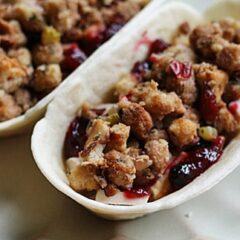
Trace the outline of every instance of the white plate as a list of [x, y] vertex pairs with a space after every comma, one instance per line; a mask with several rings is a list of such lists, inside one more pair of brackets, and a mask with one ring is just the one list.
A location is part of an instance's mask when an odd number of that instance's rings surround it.
[[[29, 147], [30, 143], [30, 136], [21, 136], [0, 141], [0, 160], [1, 164], [0, 171], [0, 240], [38, 240], [76, 240], [96, 240], [119, 239], [142, 240], [156, 240], [160, 239], [167, 240], [240, 240], [240, 190], [239, 186], [240, 178], [240, 167], [237, 169], [228, 177], [210, 191], [204, 194], [199, 197], [171, 210], [162, 211], [158, 213], [139, 219], [133, 221], [115, 222], [106, 221], [96, 217], [89, 213], [83, 208], [54, 189], [41, 174], [37, 168], [31, 156]], [[200, 9], [204, 9], [213, 1], [207, 0], [196, 1], [186, 0], [184, 1], [196, 5]]]

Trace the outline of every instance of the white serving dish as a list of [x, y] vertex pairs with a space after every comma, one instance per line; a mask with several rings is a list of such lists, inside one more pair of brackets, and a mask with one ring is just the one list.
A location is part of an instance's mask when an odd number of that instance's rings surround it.
[[[136, 54], [132, 54], [135, 41], [141, 36], [143, 32], [147, 30], [151, 37], [160, 36], [167, 39], [169, 36], [168, 29], [176, 27], [176, 24], [188, 20], [193, 24], [202, 20], [198, 13], [186, 6], [178, 5], [177, 1], [170, 1], [166, 2], [160, 6], [158, 1], [156, 1], [148, 8], [147, 8], [124, 29], [119, 34], [117, 38], [112, 39], [109, 44], [102, 47], [82, 70], [80, 75], [72, 79], [62, 92], [54, 100], [49, 106], [45, 118], [38, 122], [34, 130], [32, 138], [32, 149], [34, 157], [38, 166], [47, 179], [59, 190], [77, 202], [90, 210], [100, 216], [111, 219], [129, 219], [134, 218], [160, 210], [172, 208], [195, 197], [211, 188], [231, 172], [238, 166], [240, 153], [239, 148], [240, 136], [233, 140], [225, 150], [223, 155], [220, 161], [191, 183], [182, 189], [163, 198], [154, 202], [139, 206], [123, 207], [125, 206], [112, 206], [100, 203], [89, 199], [77, 193], [69, 187], [67, 178], [64, 171], [62, 155], [62, 148], [66, 130], [70, 122], [74, 117], [79, 105], [87, 99], [93, 103], [97, 103], [101, 102], [103, 96], [108, 92], [109, 88], [120, 75], [126, 72], [130, 69], [132, 64], [143, 57], [147, 49], [143, 48]], [[214, 13], [214, 18], [219, 17], [216, 13], [217, 12], [224, 16], [219, 5], [213, 8], [209, 8], [206, 13], [208, 17]], [[222, 6], [230, 8], [224, 14], [231, 15], [231, 6], [240, 8], [239, 2], [227, 1]], [[139, 19], [145, 16], [149, 16], [144, 20], [139, 27]], [[167, 24], [163, 22], [167, 20]]]

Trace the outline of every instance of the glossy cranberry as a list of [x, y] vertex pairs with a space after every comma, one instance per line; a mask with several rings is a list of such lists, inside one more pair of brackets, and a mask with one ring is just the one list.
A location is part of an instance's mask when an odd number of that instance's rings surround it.
[[177, 165], [183, 162], [184, 162], [184, 160], [188, 157], [188, 153], [184, 152], [182, 152], [177, 156], [172, 158], [172, 159], [166, 167], [164, 171], [163, 170], [163, 174], [167, 173], [168, 171]]
[[183, 63], [182, 66], [182, 71], [181, 76], [183, 79], [187, 79], [191, 77], [192, 71], [192, 67], [190, 63]]
[[150, 179], [146, 174], [146, 176], [144, 175], [137, 175], [136, 179], [134, 181], [133, 189], [134, 188], [136, 189], [142, 187], [140, 188], [145, 188], [145, 189], [149, 188], [156, 183], [159, 177], [156, 175], [152, 175]]
[[133, 189], [124, 191], [124, 196], [129, 199], [142, 198], [140, 197], [148, 196], [150, 195], [150, 191], [145, 189], [139, 188], [137, 189]]
[[114, 15], [116, 16], [113, 16], [110, 22], [107, 26], [104, 34], [104, 40], [106, 41], [108, 40], [118, 32], [126, 23], [126, 22], [123, 17], [124, 16], [118, 15]]
[[203, 119], [207, 122], [213, 122], [215, 121], [219, 111], [219, 107], [216, 100], [216, 97], [212, 91], [208, 86], [204, 86], [206, 87], [203, 87], [200, 98], [200, 112]]
[[143, 61], [145, 62], [136, 62], [132, 69], [132, 71], [131, 71], [134, 76], [139, 80], [141, 80], [141, 79], [146, 73], [146, 72], [150, 70], [151, 66], [151, 64], [147, 61]]
[[71, 123], [68, 129], [67, 133], [65, 137], [64, 146], [64, 155], [65, 159], [67, 159], [71, 157], [77, 157], [80, 151], [83, 150], [86, 139], [86, 129], [89, 122], [89, 121], [83, 118], [76, 117]]
[[149, 55], [153, 54], [154, 53], [160, 53], [162, 52], [170, 46], [163, 40], [161, 39], [157, 39], [153, 41], [150, 46], [149, 51]]
[[79, 48], [77, 44], [73, 43], [66, 47], [64, 51], [64, 59], [61, 64], [63, 69], [67, 70], [72, 72], [73, 71], [86, 60], [87, 57], [86, 56], [84, 52]]
[[218, 161], [222, 154], [225, 140], [223, 136], [219, 136], [212, 142], [210, 146], [205, 146], [199, 147], [189, 152], [188, 151], [188, 155], [184, 160], [184, 161], [178, 164], [171, 169], [169, 175], [169, 180], [171, 185], [174, 190], [177, 190], [183, 187], [194, 180], [194, 179], [207, 170], [207, 169]]
[[182, 69], [181, 65], [182, 66], [181, 62], [177, 61], [178, 60], [173, 60], [170, 64], [170, 69], [175, 76], [178, 77], [181, 73], [181, 67]]
[[149, 179], [147, 177], [143, 176], [137, 176], [135, 180], [132, 188], [128, 190], [125, 190], [124, 193], [125, 197], [130, 198], [140, 198], [144, 196], [150, 195], [150, 189], [157, 181], [159, 177], [157, 176], [153, 176], [153, 178]]
[[129, 190], [126, 191], [128, 197], [133, 198], [142, 197], [148, 195], [150, 195], [150, 188], [156, 183], [159, 178], [157, 175], [152, 175], [150, 179], [147, 175], [138, 175], [134, 181], [133, 187]]
[[192, 67], [190, 63], [183, 63], [177, 60], [173, 60], [172, 62], [171, 60], [170, 66], [169, 64], [170, 70], [175, 76], [175, 77], [179, 78], [186, 79], [190, 78], [192, 73]]
[[80, 44], [80, 45], [88, 55], [92, 54], [104, 41], [105, 28], [103, 26], [99, 25], [93, 25], [89, 27], [88, 27], [84, 33], [83, 38]]
[[157, 54], [151, 54], [148, 58], [147, 60], [151, 63], [157, 63], [159, 60], [159, 58]]
[[230, 102], [228, 106], [229, 111], [234, 115], [240, 115], [240, 101], [238, 98], [238, 100]]
[[105, 35], [105, 40], [108, 40], [109, 39], [119, 31], [125, 24], [121, 23], [113, 23], [107, 27]]

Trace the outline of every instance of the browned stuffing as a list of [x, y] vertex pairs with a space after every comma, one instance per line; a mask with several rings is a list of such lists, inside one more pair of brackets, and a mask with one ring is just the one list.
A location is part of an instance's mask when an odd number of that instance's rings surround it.
[[[109, 39], [119, 30], [147, 4], [149, 0], [123, 0], [119, 1], [85, 0], [21, 0], [17, 1], [1, 1], [0, 6], [0, 61], [3, 63], [0, 67], [0, 89], [11, 95], [11, 97], [5, 98], [4, 105], [12, 106], [12, 109], [1, 108], [0, 116], [0, 122], [14, 118], [24, 113], [36, 103], [54, 89], [70, 74], [80, 65], [102, 44]], [[12, 99], [13, 103], [6, 103], [7, 99]], [[15, 96], [17, 96], [17, 101], [14, 100]]]
[[[207, 164], [220, 155], [224, 146], [223, 139], [229, 140], [240, 131], [240, 124], [240, 22], [228, 19], [206, 24], [191, 30], [188, 23], [184, 23], [175, 31], [172, 42], [166, 43], [161, 39], [156, 39], [149, 48], [150, 53], [144, 60], [136, 63], [129, 74], [122, 76], [116, 84], [114, 91], [115, 103], [109, 104], [102, 110], [102, 106], [93, 107], [88, 104], [84, 104], [78, 117], [89, 121], [86, 130], [86, 141], [77, 154], [64, 147], [68, 170], [69, 157], [75, 157], [83, 162], [79, 163], [78, 169], [87, 164], [91, 164], [95, 166], [91, 176], [90, 184], [95, 178], [98, 185], [88, 186], [81, 177], [69, 178], [71, 186], [76, 182], [81, 182], [83, 191], [90, 187], [97, 194], [101, 188], [107, 197], [114, 196], [121, 193], [124, 199], [124, 194], [129, 193], [136, 197], [149, 196], [148, 201], [154, 201], [184, 186], [193, 180], [191, 173], [199, 172], [198, 176], [208, 168]], [[66, 135], [65, 144], [75, 139]], [[77, 118], [71, 124], [69, 129], [75, 133], [71, 127], [73, 123], [79, 123]], [[96, 122], [100, 123], [96, 131]], [[160, 51], [157, 47], [164, 48]]]

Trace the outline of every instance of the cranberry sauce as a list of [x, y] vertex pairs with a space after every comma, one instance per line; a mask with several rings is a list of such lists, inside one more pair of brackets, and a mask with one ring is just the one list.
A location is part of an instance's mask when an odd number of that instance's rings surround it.
[[[155, 57], [151, 54], [155, 54], [160, 53], [162, 52], [169, 47], [169, 43], [168, 45], [164, 40], [160, 39], [157, 39], [153, 41], [148, 39], [147, 43], [149, 48], [149, 52], [148, 55], [147, 60], [143, 61], [139, 61], [135, 63], [131, 71], [131, 73], [135, 76], [137, 80], [142, 81], [142, 80], [144, 76], [152, 67], [152, 63], [154, 62], [153, 58]], [[142, 36], [146, 38], [146, 33]], [[142, 39], [142, 41], [141, 44], [143, 41]], [[146, 43], [145, 41], [144, 43]]]
[[137, 176], [137, 177], [134, 181], [133, 187], [131, 189], [127, 190], [124, 191], [124, 196], [127, 198], [131, 199], [136, 198], [140, 198], [146, 196], [150, 196], [150, 189], [157, 181], [159, 177], [157, 176], [152, 177], [154, 178], [148, 179], [147, 177], [141, 176], [142, 177]]
[[64, 148], [64, 155], [65, 159], [67, 159], [71, 157], [78, 157], [79, 152], [84, 149], [83, 148], [86, 140], [86, 129], [89, 122], [90, 121], [83, 118], [77, 117], [71, 123], [68, 129], [67, 133], [65, 137]]
[[182, 158], [181, 162], [172, 168], [171, 169], [169, 175], [169, 180], [171, 185], [174, 190], [177, 190], [183, 187], [194, 180], [197, 177], [205, 171], [211, 166], [218, 161], [222, 154], [225, 140], [225, 138], [221, 136], [219, 136], [212, 142], [210, 146], [204, 146], [198, 147], [193, 150], [188, 152], [184, 160]]
[[148, 196], [150, 195], [149, 190], [148, 190], [141, 188], [136, 189], [132, 188], [134, 189], [124, 191], [124, 196], [129, 199], [141, 198], [142, 197]]
[[144, 62], [136, 62], [133, 67], [131, 73], [132, 71], [132, 73], [135, 77], [137, 80], [141, 81], [143, 77], [147, 72], [148, 71], [151, 69], [151, 63], [147, 61], [142, 61]]
[[66, 47], [64, 51], [64, 58], [61, 64], [62, 68], [67, 71], [71, 72], [73, 71], [86, 60], [87, 57], [85, 53], [79, 48], [77, 44], [73, 43]]
[[202, 117], [206, 122], [210, 122], [210, 123], [215, 121], [219, 111], [219, 107], [216, 100], [216, 97], [212, 91], [208, 86], [204, 86], [206, 87], [203, 87], [200, 98], [200, 112]]
[[173, 157], [172, 159], [163, 171], [163, 174], [165, 174], [177, 165], [185, 161], [188, 156], [188, 153], [186, 152], [182, 152], [177, 156]]
[[169, 44], [164, 41], [165, 40], [159, 39], [157, 39], [153, 41], [152, 42], [149, 48], [149, 57], [150, 55], [155, 53], [155, 54], [163, 52], [163, 51], [169, 47]]
[[88, 56], [90, 55], [105, 42], [108, 40], [118, 32], [126, 23], [126, 22], [122, 16], [118, 15], [114, 15], [106, 26], [98, 25], [93, 25], [87, 29], [84, 33], [83, 37], [79, 44], [80, 44], [80, 46]]

